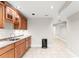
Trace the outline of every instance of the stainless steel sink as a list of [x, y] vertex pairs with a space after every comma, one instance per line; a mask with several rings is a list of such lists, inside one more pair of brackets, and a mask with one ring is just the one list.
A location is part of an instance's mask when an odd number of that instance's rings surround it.
[[7, 38], [5, 38], [1, 40], [0, 41], [15, 41], [21, 39], [18, 37], [24, 36], [22, 35], [17, 36], [13, 35], [15, 36], [11, 36]]
[[15, 41], [21, 39], [19, 38], [7, 38], [0, 40], [1, 41]]
[[13, 39], [15, 38], [10, 38], [9, 41], [14, 41], [19, 40], [19, 38]]

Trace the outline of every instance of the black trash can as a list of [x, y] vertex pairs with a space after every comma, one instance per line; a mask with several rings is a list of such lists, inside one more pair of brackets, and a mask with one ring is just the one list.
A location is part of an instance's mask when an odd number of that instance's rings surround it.
[[47, 39], [42, 39], [42, 48], [47, 48]]

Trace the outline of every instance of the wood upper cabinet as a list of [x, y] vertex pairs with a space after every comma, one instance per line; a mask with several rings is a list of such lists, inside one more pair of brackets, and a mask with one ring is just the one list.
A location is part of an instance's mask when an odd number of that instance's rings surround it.
[[21, 13], [17, 11], [12, 9], [13, 8], [11, 8], [7, 6], [6, 7], [6, 19], [11, 21], [12, 22], [14, 26], [13, 25], [14, 29], [27, 29], [27, 20], [24, 16], [20, 14]]
[[[0, 1], [0, 28], [4, 28], [5, 27], [4, 24], [6, 21], [4, 20], [9, 20], [12, 24], [14, 29], [27, 29], [27, 20], [25, 16], [19, 11], [15, 8], [11, 6], [7, 3], [6, 2], [2, 2], [2, 4]], [[4, 3], [6, 4], [3, 4]]]
[[12, 9], [13, 8], [11, 8], [7, 6], [6, 7], [6, 19], [11, 21], [12, 22], [14, 26], [12, 27], [15, 29], [27, 29], [27, 19], [22, 15], [18, 13], [21, 13], [17, 11]]
[[21, 29], [27, 29], [27, 19], [23, 19], [22, 17], [21, 22]]
[[20, 29], [20, 24], [21, 20], [20, 17], [22, 17], [18, 15], [20, 14], [16, 13], [18, 12], [14, 10], [10, 7], [6, 6], [6, 19], [11, 21], [13, 25], [13, 28], [16, 29]]
[[13, 22], [14, 10], [13, 11], [10, 7], [6, 6], [6, 20], [9, 20]]
[[0, 3], [0, 28], [4, 28], [4, 23], [5, 11], [4, 13], [5, 9], [4, 5]]
[[20, 29], [21, 25], [21, 19], [18, 13], [15, 13], [14, 20], [13, 25], [14, 23], [14, 29]]
[[26, 29], [27, 31], [27, 18], [21, 14], [19, 13], [21, 12], [16, 12], [14, 18], [14, 29]]

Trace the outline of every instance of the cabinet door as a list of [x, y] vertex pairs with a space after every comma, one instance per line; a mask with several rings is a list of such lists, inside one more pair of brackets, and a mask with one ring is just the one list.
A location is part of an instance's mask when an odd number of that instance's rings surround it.
[[27, 20], [23, 19], [21, 19], [21, 29], [27, 29]]
[[31, 37], [27, 37], [29, 38], [26, 38], [26, 49], [27, 51], [29, 47], [30, 49], [31, 45]]
[[12, 22], [13, 22], [14, 10], [11, 8], [7, 6], [6, 7], [6, 19]]
[[19, 20], [20, 19], [16, 18], [14, 24], [14, 29], [19, 29]]
[[0, 55], [1, 55], [8, 51], [12, 49], [14, 49], [14, 44], [11, 44], [2, 48], [0, 48]]
[[23, 56], [22, 55], [25, 53], [26, 49], [26, 45], [24, 41], [22, 44], [21, 42], [21, 44], [16, 46], [15, 49], [15, 58], [19, 58]]
[[0, 3], [0, 28], [3, 28], [3, 21], [4, 17], [3, 19], [4, 15], [3, 12], [4, 14], [4, 5], [3, 7]]
[[28, 44], [30, 48], [31, 46], [31, 37], [28, 37]]
[[20, 29], [21, 25], [20, 26], [21, 22], [20, 15], [16, 12], [14, 16], [14, 23], [13, 21], [14, 25], [14, 29]]
[[27, 29], [27, 19], [25, 19], [24, 22], [24, 29]]
[[21, 45], [19, 45], [15, 47], [15, 58], [20, 58], [21, 56]]
[[1, 54], [0, 58], [14, 58], [14, 49], [10, 50], [6, 52], [2, 55]]
[[29, 43], [27, 38], [26, 40], [26, 49], [27, 51], [29, 47]]
[[24, 54], [26, 50], [26, 46], [25, 42], [21, 44], [21, 56], [23, 56], [23, 54]]
[[21, 29], [24, 29], [24, 21], [25, 20], [21, 19]]

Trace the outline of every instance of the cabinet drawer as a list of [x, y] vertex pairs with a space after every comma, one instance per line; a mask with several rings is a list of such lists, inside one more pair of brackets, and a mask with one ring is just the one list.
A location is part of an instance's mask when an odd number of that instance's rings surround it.
[[24, 42], [25, 42], [25, 39], [23, 39], [15, 43], [15, 48], [18, 44], [19, 45]]
[[14, 44], [11, 44], [2, 48], [0, 48], [0, 55], [14, 48]]

